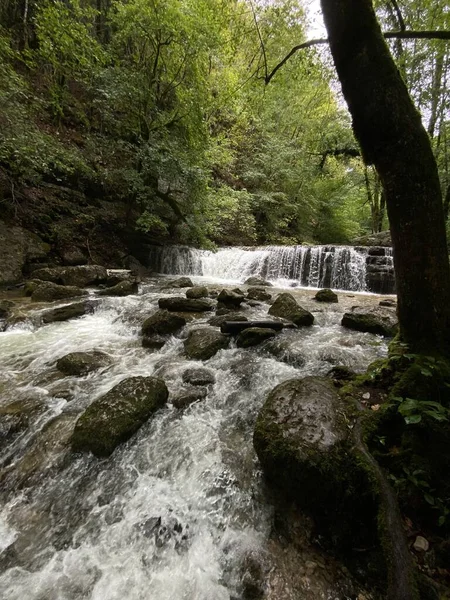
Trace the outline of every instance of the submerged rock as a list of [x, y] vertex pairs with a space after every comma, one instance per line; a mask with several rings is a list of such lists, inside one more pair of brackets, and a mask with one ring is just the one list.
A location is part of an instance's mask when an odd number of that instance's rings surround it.
[[213, 310], [213, 305], [211, 300], [205, 298], [199, 299], [192, 299], [181, 297], [171, 297], [167, 298], [163, 298], [159, 299], [158, 304], [161, 309], [165, 309], [174, 312], [201, 312]]
[[305, 355], [305, 350], [302, 343], [297, 338], [287, 337], [282, 335], [273, 339], [264, 346], [264, 351], [268, 353], [281, 362], [300, 368], [304, 366], [306, 362]]
[[99, 351], [93, 351], [89, 352], [78, 352], [70, 353], [59, 359], [56, 364], [57, 369], [66, 375], [75, 376], [83, 376], [98, 369], [109, 365], [111, 361], [108, 355]]
[[353, 330], [381, 335], [387, 337], [391, 337], [395, 336], [398, 330], [398, 320], [395, 311], [388, 308], [382, 307], [366, 308], [354, 307], [351, 312], [345, 313], [340, 324], [345, 327]]
[[11, 310], [15, 307], [15, 303], [13, 301], [5, 300], [1, 300], [0, 303], [0, 319], [6, 319], [10, 314]]
[[121, 297], [129, 295], [133, 295], [138, 293], [138, 283], [134, 280], [128, 280], [122, 281], [111, 287], [102, 290], [98, 292], [98, 296], [112, 296]]
[[166, 310], [159, 310], [144, 321], [142, 328], [142, 334], [145, 336], [150, 336], [156, 334], [173, 334], [186, 325], [186, 319], [180, 315], [172, 313]]
[[204, 368], [191, 368], [184, 371], [182, 376], [183, 382], [191, 384], [195, 386], [201, 386], [215, 383], [215, 376], [213, 372], [208, 369]]
[[262, 278], [254, 276], [252, 276], [245, 280], [244, 285], [254, 286], [265, 287], [272, 287], [272, 284]]
[[186, 297], [192, 299], [196, 299], [205, 298], [209, 296], [209, 293], [207, 288], [203, 286], [194, 286], [186, 291]]
[[247, 294], [247, 298], [251, 300], [261, 301], [262, 302], [266, 302], [270, 301], [272, 297], [271, 294], [267, 293], [264, 289], [263, 287], [250, 287], [248, 290]]
[[225, 335], [214, 329], [210, 328], [202, 328], [190, 331], [187, 339], [184, 343], [185, 352], [188, 357], [195, 360], [207, 360], [216, 354], [221, 349], [227, 348], [230, 342], [229, 336]]
[[168, 397], [168, 390], [163, 380], [152, 377], [132, 377], [121, 382], [104, 395], [93, 402], [80, 417], [77, 422], [71, 439], [72, 449], [76, 451], [90, 451], [98, 457], [110, 455], [119, 444], [128, 440], [157, 410], [165, 405]]
[[220, 293], [217, 298], [218, 304], [219, 307], [224, 308], [234, 309], [238, 308], [245, 298], [241, 290], [229, 290], [223, 289]]
[[269, 328], [255, 327], [251, 327], [242, 331], [238, 336], [236, 340], [237, 347], [246, 348], [258, 345], [267, 340], [272, 338], [276, 336], [277, 332], [274, 330]]
[[144, 335], [142, 339], [142, 347], [153, 350], [159, 350], [164, 346], [168, 339], [168, 335], [159, 335], [156, 334], [152, 335]]
[[325, 288], [318, 291], [314, 297], [316, 301], [320, 302], [331, 303], [337, 303], [338, 301], [338, 295], [330, 289], [329, 288]]
[[282, 293], [277, 296], [277, 298], [268, 311], [270, 315], [288, 319], [298, 326], [311, 326], [314, 322], [314, 315], [301, 307], [290, 293]]
[[71, 304], [46, 311], [42, 314], [42, 321], [46, 324], [63, 321], [82, 316], [93, 311], [93, 303], [90, 301], [86, 301]]
[[183, 392], [172, 399], [172, 403], [175, 408], [182, 409], [202, 399], [206, 398], [207, 394], [207, 388], [197, 386]]
[[87, 292], [79, 287], [59, 285], [51, 282], [41, 282], [36, 285], [31, 295], [31, 300], [35, 302], [47, 302], [69, 298], [87, 295]]

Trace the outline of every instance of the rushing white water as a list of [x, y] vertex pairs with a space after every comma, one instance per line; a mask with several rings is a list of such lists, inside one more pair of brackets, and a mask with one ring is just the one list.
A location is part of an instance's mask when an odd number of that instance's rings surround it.
[[[127, 443], [116, 449], [111, 458], [99, 460], [89, 455], [72, 455], [67, 443], [78, 415], [87, 405], [126, 377], [157, 375], [164, 379], [172, 396], [183, 388], [182, 374], [186, 368], [200, 363], [184, 358], [182, 340], [174, 336], [160, 351], [151, 353], [141, 347], [139, 332], [142, 320], [156, 310], [156, 301], [162, 294], [148, 284], [135, 296], [102, 299], [94, 313], [72, 321], [39, 326], [39, 309], [31, 313], [29, 320], [0, 334], [0, 408], [32, 405], [26, 426], [9, 435], [7, 444], [0, 446], [1, 486], [0, 529], [0, 598], [10, 600], [226, 600], [242, 598], [242, 564], [250, 552], [265, 556], [273, 511], [267, 500], [252, 446], [253, 423], [267, 392], [283, 380], [310, 374], [324, 374], [335, 364], [344, 364], [360, 369], [386, 352], [386, 346], [378, 337], [344, 330], [339, 324], [343, 308], [337, 305], [317, 314], [315, 327], [279, 334], [285, 345], [283, 352], [275, 355], [263, 348], [246, 350], [230, 347], [204, 363], [215, 374], [216, 382], [209, 389], [207, 398], [180, 412], [169, 403]], [[109, 355], [113, 364], [83, 377], [62, 377], [55, 367], [57, 359], [72, 351], [99, 349]], [[248, 310], [251, 317], [265, 316], [267, 305]], [[206, 317], [187, 325], [182, 334], [206, 322]], [[337, 598], [333, 593], [304, 598]]]
[[243, 248], [223, 248], [215, 252], [177, 246], [167, 246], [160, 249], [154, 249], [151, 254], [150, 262], [158, 272], [167, 274], [190, 275], [200, 275], [221, 280], [243, 281], [250, 276], [257, 276], [266, 278], [270, 281], [282, 286], [297, 285], [316, 288], [330, 287], [339, 290], [366, 291], [366, 268], [367, 248], [355, 248], [348, 246], [270, 246], [255, 249]]

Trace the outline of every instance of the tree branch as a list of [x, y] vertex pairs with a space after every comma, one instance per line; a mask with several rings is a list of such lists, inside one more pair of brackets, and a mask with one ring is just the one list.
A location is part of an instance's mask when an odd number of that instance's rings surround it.
[[[388, 31], [383, 33], [384, 39], [429, 39], [450, 40], [450, 30], [426, 31], [403, 30], [403, 31]], [[328, 44], [328, 38], [320, 38], [318, 39], [313, 39], [295, 46], [289, 52], [264, 78], [265, 84], [269, 84], [272, 79], [279, 69], [284, 66], [289, 59], [297, 52], [300, 50], [319, 45]]]
[[267, 57], [265, 47], [260, 30], [257, 19], [256, 13], [253, 4], [252, 0], [250, 0], [250, 4], [252, 12], [255, 25], [259, 39], [264, 63], [264, 79], [267, 80], [268, 74], [268, 68]]
[[397, 1], [398, 0], [390, 0], [390, 2], [396, 15], [399, 27], [402, 32], [406, 31], [406, 26], [401, 10]]

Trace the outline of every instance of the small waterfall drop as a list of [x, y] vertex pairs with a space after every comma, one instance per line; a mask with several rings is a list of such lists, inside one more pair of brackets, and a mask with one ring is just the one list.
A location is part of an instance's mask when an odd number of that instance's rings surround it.
[[355, 291], [377, 291], [369, 289], [366, 282], [366, 267], [369, 249], [364, 247], [336, 246], [272, 246], [252, 248], [244, 247], [222, 248], [215, 252], [180, 246], [172, 246], [151, 249], [150, 264], [153, 269], [164, 274], [201, 276], [221, 280], [242, 281], [251, 276], [263, 277], [283, 287], [295, 285], [316, 288], [330, 287], [336, 289]]

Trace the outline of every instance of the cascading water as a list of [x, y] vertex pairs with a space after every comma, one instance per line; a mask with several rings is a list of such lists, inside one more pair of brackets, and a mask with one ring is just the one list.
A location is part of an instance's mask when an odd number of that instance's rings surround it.
[[[362, 370], [370, 362], [386, 353], [386, 344], [376, 336], [343, 330], [339, 324], [346, 300], [317, 313], [315, 327], [283, 332], [284, 350], [278, 357], [261, 349], [242, 350], [231, 346], [204, 363], [216, 376], [205, 399], [180, 412], [170, 402], [128, 442], [117, 448], [110, 458], [99, 460], [90, 455], [73, 455], [68, 442], [78, 415], [94, 400], [126, 377], [155, 375], [164, 379], [173, 398], [182, 388], [185, 368], [200, 365], [184, 357], [182, 339], [192, 327], [206, 326], [206, 316], [188, 324], [180, 336], [171, 338], [160, 351], [151, 353], [141, 347], [140, 324], [157, 309], [158, 287], [147, 283], [135, 297], [100, 299], [93, 313], [72, 321], [41, 326], [39, 309], [31, 310], [27, 319], [0, 334], [0, 408], [6, 428], [0, 450], [1, 503], [0, 508], [0, 597], [5, 600], [207, 600], [242, 600], [242, 569], [249, 554], [265, 559], [275, 574], [273, 546], [268, 547], [273, 508], [266, 496], [252, 446], [253, 424], [267, 392], [280, 382], [293, 377], [325, 374], [333, 364], [343, 364]], [[112, 364], [83, 377], [63, 376], [55, 367], [56, 360], [72, 351], [100, 350], [108, 354]], [[309, 600], [349, 598], [326, 583], [319, 584], [313, 577], [300, 584], [293, 596]], [[249, 309], [249, 318], [264, 318], [268, 305]]]
[[366, 278], [366, 264], [369, 250], [363, 247], [355, 248], [347, 246], [270, 246], [262, 248], [223, 248], [215, 252], [176, 246], [152, 249], [150, 265], [162, 274], [204, 276], [210, 279], [242, 281], [251, 276], [258, 276], [282, 286], [297, 285], [316, 288], [330, 287], [336, 289], [354, 291], [367, 291]]

